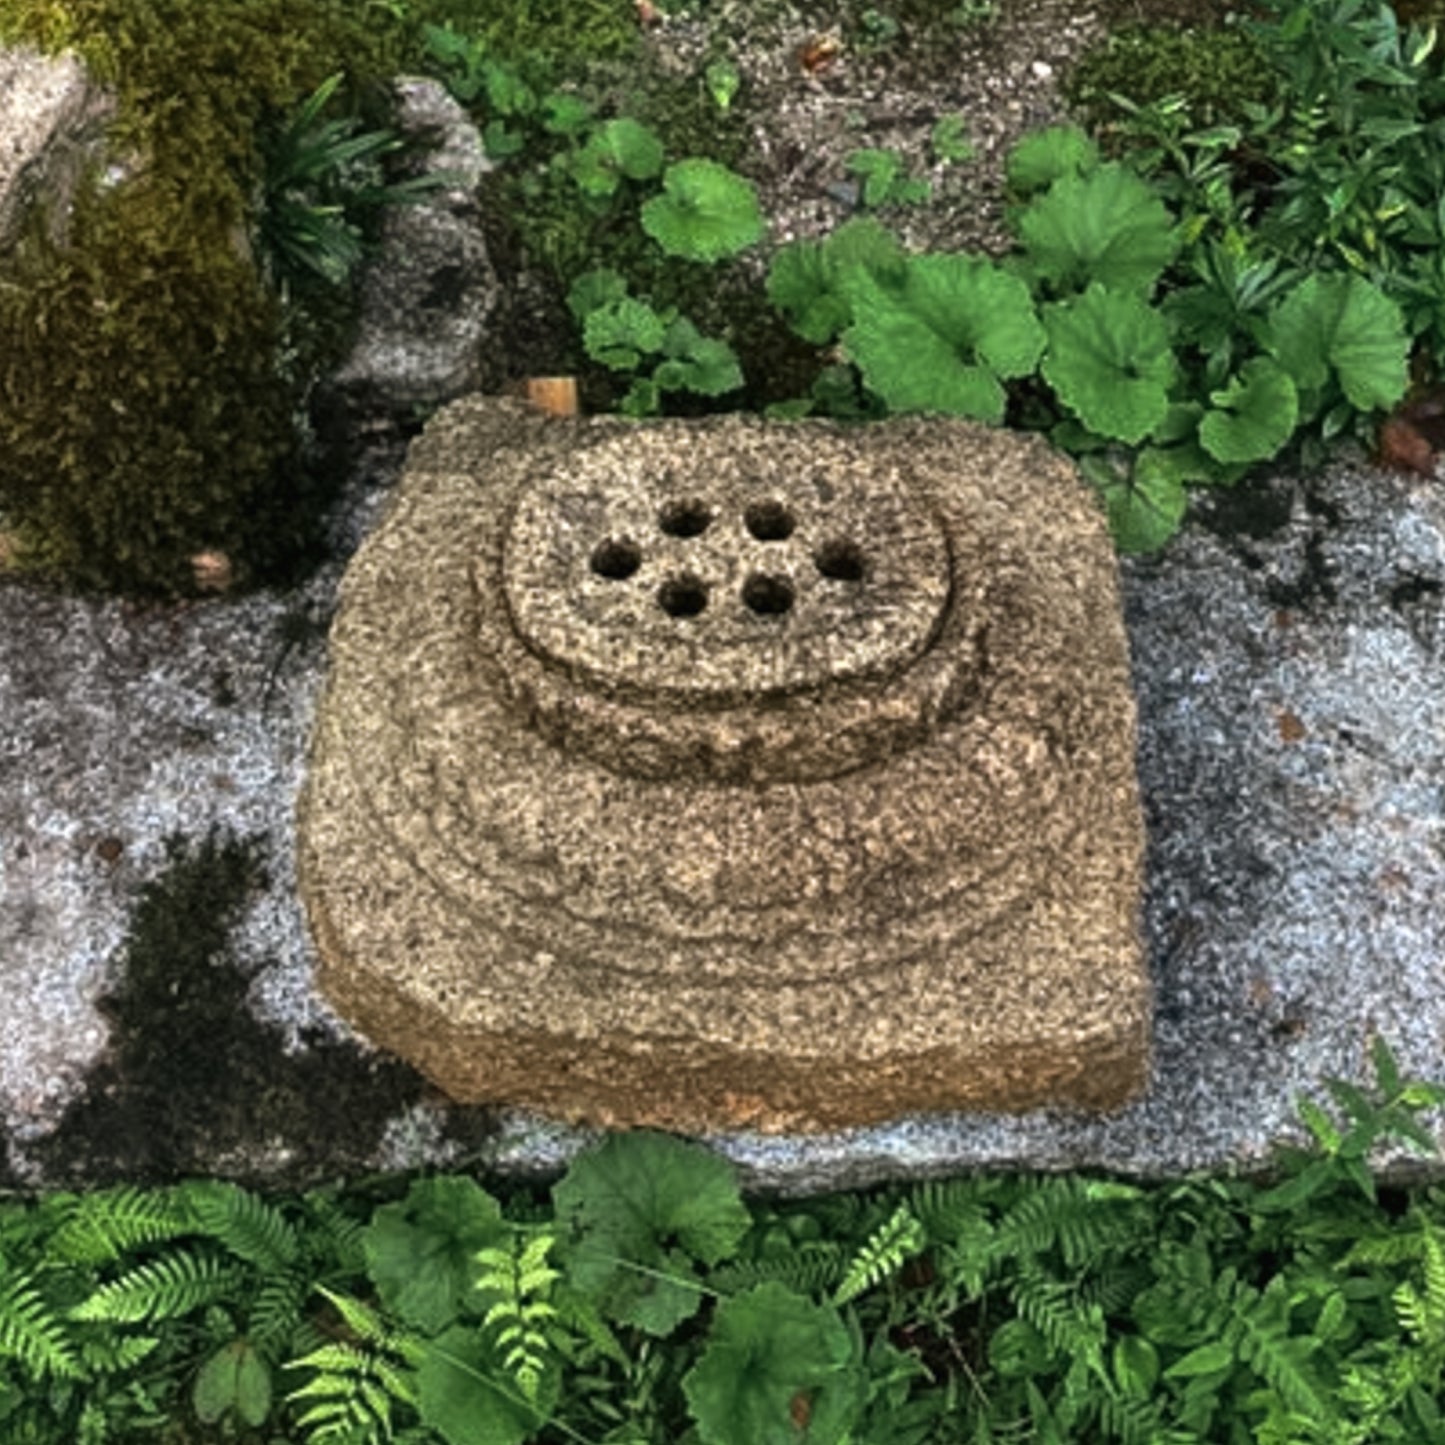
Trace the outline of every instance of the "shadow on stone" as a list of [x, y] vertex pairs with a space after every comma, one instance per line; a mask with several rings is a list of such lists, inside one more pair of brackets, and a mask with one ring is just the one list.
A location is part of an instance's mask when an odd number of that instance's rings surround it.
[[297, 1186], [369, 1165], [387, 1121], [420, 1098], [427, 1086], [411, 1068], [314, 1033], [299, 1054], [287, 1054], [281, 1033], [254, 1018], [247, 1004], [248, 977], [227, 953], [228, 933], [252, 892], [265, 886], [260, 839], [219, 839], [215, 831], [192, 848], [176, 835], [167, 840], [168, 870], [141, 891], [117, 989], [100, 1002], [113, 1027], [112, 1043], [90, 1078], [87, 1095], [67, 1112], [58, 1130], [34, 1148], [48, 1179], [124, 1178], [137, 1184], [223, 1170], [237, 1179], [264, 1180], [269, 1187]]

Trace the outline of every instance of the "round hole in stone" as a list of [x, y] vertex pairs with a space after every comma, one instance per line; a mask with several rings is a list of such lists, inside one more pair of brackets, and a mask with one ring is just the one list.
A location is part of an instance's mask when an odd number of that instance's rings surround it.
[[865, 569], [863, 553], [856, 543], [848, 540], [836, 539], [825, 542], [818, 550], [814, 559], [818, 572], [825, 578], [836, 581], [857, 582], [863, 579]]
[[786, 578], [762, 574], [754, 574], [746, 580], [742, 590], [742, 600], [751, 611], [762, 616], [775, 616], [787, 613], [793, 605], [794, 591], [792, 584]]
[[750, 534], [759, 541], [777, 541], [784, 540], [791, 535], [795, 528], [795, 520], [791, 512], [782, 503], [775, 501], [764, 501], [751, 504], [745, 509], [744, 516], [745, 525]]
[[698, 616], [706, 607], [708, 596], [707, 586], [700, 580], [691, 576], [684, 575], [667, 579], [659, 589], [657, 596], [658, 605], [669, 615], [676, 618], [684, 618]]
[[626, 580], [637, 571], [641, 563], [641, 552], [637, 545], [626, 539], [608, 539], [598, 544], [591, 554], [590, 567], [595, 574], [609, 580]]
[[712, 513], [706, 504], [698, 499], [684, 499], [667, 502], [660, 511], [658, 522], [660, 529], [667, 535], [682, 538], [689, 538], [701, 535], [712, 522]]

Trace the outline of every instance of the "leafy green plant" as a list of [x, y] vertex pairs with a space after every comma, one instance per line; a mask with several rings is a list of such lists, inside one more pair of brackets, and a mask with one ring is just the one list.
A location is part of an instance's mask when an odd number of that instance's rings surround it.
[[401, 138], [386, 130], [355, 135], [356, 119], [319, 119], [343, 80], [343, 72], [335, 72], [310, 94], [287, 124], [262, 135], [259, 143], [264, 165], [255, 229], [259, 263], [266, 278], [283, 289], [300, 274], [313, 273], [334, 286], [344, 281], [363, 254], [362, 231], [352, 213], [416, 201], [446, 182], [446, 177], [431, 175], [389, 185], [383, 182], [377, 161], [403, 146]]
[[847, 156], [845, 165], [850, 172], [862, 178], [861, 205], [870, 208], [915, 204], [927, 201], [931, 195], [931, 186], [925, 180], [907, 177], [905, 159], [895, 151], [884, 149], [859, 149]]
[[675, 307], [656, 311], [650, 304], [629, 295], [622, 276], [604, 267], [579, 277], [569, 292], [568, 305], [581, 325], [588, 356], [615, 371], [633, 372], [646, 360], [658, 358], [650, 375], [635, 377], [619, 408], [625, 415], [642, 416], [657, 412], [664, 391], [689, 391], [714, 397], [742, 386], [743, 377], [734, 351], [723, 341], [703, 337], [688, 319], [678, 315]]
[[724, 1162], [703, 1150], [661, 1136], [641, 1135], [626, 1141], [617, 1136], [579, 1158], [553, 1193], [568, 1278], [583, 1292], [599, 1300], [609, 1317], [662, 1336], [698, 1311], [702, 1298], [698, 1266], [716, 1266], [735, 1252], [751, 1221], [730, 1171]]
[[526, 128], [535, 123], [556, 134], [568, 134], [581, 126], [590, 114], [590, 108], [570, 93], [544, 88], [551, 68], [539, 58], [517, 63], [497, 57], [486, 37], [456, 31], [450, 23], [440, 26], [426, 23], [422, 28], [428, 58], [457, 100], [483, 110], [482, 139], [489, 158], [500, 161], [517, 155], [526, 146]]
[[296, 1428], [306, 1433], [308, 1445], [341, 1445], [352, 1440], [393, 1440], [393, 1410], [419, 1407], [417, 1372], [424, 1350], [416, 1335], [391, 1330], [376, 1312], [355, 1299], [320, 1288], [319, 1292], [334, 1309], [351, 1338], [325, 1342], [290, 1363], [290, 1369], [308, 1374], [305, 1383], [287, 1395], [288, 1402], [297, 1407]]
[[1214, 1439], [1307, 1445], [1445, 1440], [1445, 1190], [1383, 1191], [1369, 1169], [1373, 1148], [1388, 1140], [1435, 1153], [1418, 1115], [1445, 1104], [1445, 1086], [1403, 1080], [1384, 1041], [1373, 1043], [1374, 1086], [1326, 1083], [1342, 1122], [1313, 1100], [1298, 1101], [1308, 1147], [1282, 1151], [1265, 1181], [1197, 1176], [1151, 1185], [1099, 1177], [970, 1175], [802, 1200], [742, 1200], [729, 1166], [701, 1147], [651, 1133], [616, 1135], [579, 1155], [546, 1199], [523, 1188], [498, 1199], [464, 1175], [379, 1183], [387, 1198], [268, 1200], [213, 1182], [0, 1205], [0, 1437], [49, 1445], [129, 1440], [189, 1416], [226, 1438], [256, 1428], [313, 1445], [515, 1445], [552, 1438], [623, 1445], [657, 1442], [945, 1445], [955, 1440], [1027, 1438], [1188, 1445]]
[[661, 142], [653, 131], [630, 118], [622, 117], [607, 122], [593, 129], [584, 145], [565, 159], [566, 168], [584, 195], [593, 199], [609, 197], [615, 194], [623, 178], [640, 181], [654, 178], [661, 173], [664, 153]]
[[1434, 30], [1399, 22], [1391, 6], [1354, 0], [1323, 0], [1315, 5], [1271, 0], [1258, 6], [1236, 41], [1267, 74], [1268, 84], [1238, 89], [1235, 101], [1204, 127], [1183, 94], [1114, 94], [1111, 99], [1124, 114], [1115, 127], [1128, 146], [1123, 159], [1174, 199], [1188, 198], [1184, 219], [1298, 270], [1352, 271], [1371, 281], [1403, 310], [1409, 336], [1426, 338], [1435, 356], [1445, 347], [1445, 290], [1441, 289], [1439, 201], [1445, 170], [1440, 140], [1445, 120], [1445, 84]]
[[942, 116], [935, 123], [930, 134], [930, 146], [938, 160], [946, 164], [966, 161], [974, 157], [975, 151], [967, 137], [965, 117], [956, 114]]
[[717, 162], [696, 158], [672, 164], [663, 175], [664, 193], [645, 203], [640, 216], [644, 230], [669, 254], [707, 263], [733, 255], [760, 240], [766, 230], [752, 185]]
[[720, 112], [727, 112], [741, 85], [741, 75], [737, 67], [731, 61], [720, 59], [709, 63], [704, 72], [704, 80], [709, 95]]
[[[1116, 542], [1124, 551], [1149, 550], [1165, 543], [1183, 519], [1189, 483], [1234, 484], [1254, 465], [1278, 456], [1306, 427], [1317, 429], [1318, 446], [1400, 399], [1408, 382], [1407, 343], [1401, 311], [1378, 286], [1358, 275], [1309, 276], [1271, 260], [1254, 260], [1240, 241], [1195, 240], [1188, 258], [1195, 281], [1153, 300], [1168, 274], [1177, 274], [1181, 236], [1169, 210], [1147, 183], [1117, 162], [1103, 162], [1085, 137], [1066, 126], [1025, 139], [1008, 160], [1011, 186], [1029, 200], [1013, 213], [1020, 245], [1000, 263], [969, 255], [908, 255], [879, 227], [843, 229], [823, 244], [795, 243], [776, 254], [766, 283], [770, 297], [804, 339], [824, 345], [835, 336], [865, 385], [891, 411], [936, 411], [1001, 423], [1014, 402], [1009, 387], [1036, 377], [1049, 388], [1051, 406], [1034, 390], [1029, 424], [1045, 428], [1098, 488]], [[788, 414], [802, 414], [822, 398], [798, 402]]]
[[706, 1349], [682, 1382], [700, 1436], [707, 1445], [792, 1445], [803, 1439], [814, 1445], [835, 1445], [846, 1438], [857, 1417], [865, 1386], [857, 1342], [833, 1307], [814, 1303], [775, 1283], [767, 1283], [725, 1301], [715, 1314]]

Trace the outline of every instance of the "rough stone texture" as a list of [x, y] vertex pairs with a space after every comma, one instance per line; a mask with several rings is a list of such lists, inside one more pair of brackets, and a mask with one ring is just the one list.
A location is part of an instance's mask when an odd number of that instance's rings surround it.
[[402, 76], [391, 83], [396, 102], [395, 126], [403, 136], [424, 144], [412, 160], [413, 175], [447, 173], [454, 182], [412, 204], [391, 208], [384, 219], [379, 253], [367, 264], [357, 338], [351, 354], [321, 389], [318, 405], [323, 425], [339, 433], [356, 426], [359, 418], [410, 420], [418, 408], [430, 408], [477, 389], [485, 374], [482, 342], [498, 298], [497, 281], [489, 261], [480, 226], [475, 187], [490, 165], [474, 122], [437, 80]]
[[85, 167], [99, 158], [105, 121], [113, 114], [114, 101], [92, 83], [80, 62], [70, 53], [49, 58], [28, 47], [0, 48], [0, 251], [14, 244], [32, 207], [41, 202], [48, 207], [51, 236], [58, 241], [63, 236], [70, 198]]
[[901, 421], [864, 429], [730, 417], [646, 425], [539, 421], [517, 403], [475, 397], [445, 410], [414, 447], [394, 508], [345, 577], [301, 815], [300, 874], [329, 998], [370, 1038], [415, 1063], [455, 1099], [530, 1104], [576, 1119], [684, 1128], [821, 1129], [946, 1108], [1119, 1107], [1140, 1090], [1148, 1068], [1149, 989], [1136, 932], [1143, 837], [1133, 768], [1135, 721], [1112, 550], [1096, 506], [1070, 466], [1038, 441], [951, 420]]
[[[1295, 1106], [1302, 1095], [1331, 1108], [1323, 1077], [1370, 1084], [1369, 1039], [1389, 1039], [1407, 1076], [1445, 1079], [1445, 910], [1445, 492], [1437, 482], [1389, 476], [1354, 456], [1306, 483], [1287, 477], [1200, 499], [1193, 519], [1158, 558], [1123, 559], [1121, 575], [1139, 721], [1139, 782], [1150, 834], [1143, 927], [1155, 992], [1153, 1065], [1147, 1093], [1117, 1115], [946, 1113], [824, 1135], [768, 1137], [743, 1129], [709, 1137], [752, 1187], [807, 1192], [964, 1170], [1101, 1168], [1149, 1178], [1263, 1166], [1273, 1145], [1307, 1143]], [[237, 923], [228, 952], [250, 979], [247, 1004], [277, 1040], [248, 1077], [302, 1069], [346, 1030], [314, 986], [315, 958], [295, 888], [293, 819], [316, 697], [327, 667], [322, 638], [294, 647], [289, 623], [300, 609], [329, 610], [339, 569], [328, 567], [303, 597], [265, 594], [149, 613], [0, 580], [0, 1035], [0, 1187], [111, 1183], [129, 1177], [128, 1158], [103, 1154], [112, 1133], [100, 1136], [84, 1175], [56, 1160], [56, 1144], [109, 1081], [116, 1034], [96, 996], [131, 985], [123, 947], [140, 886], [163, 875], [167, 834], [264, 836], [266, 881]], [[357, 1137], [369, 1122], [338, 1112], [326, 1139], [306, 1138], [304, 1111], [274, 1133], [253, 1109], [249, 1137], [221, 1142], [212, 1126], [195, 1134], [186, 1172], [308, 1184], [334, 1177], [353, 1156], [378, 1169], [446, 1164], [462, 1155], [507, 1172], [556, 1170], [592, 1136], [519, 1112], [445, 1106], [424, 1096], [388, 1124], [379, 1148]], [[399, 448], [364, 473], [337, 529], [344, 551], [369, 532], [401, 469]], [[225, 1081], [210, 1061], [184, 1092], [202, 1118]], [[1409, 1150], [1382, 1144], [1371, 1158], [1391, 1179], [1417, 1176]], [[158, 1056], [181, 1024], [163, 1012], [139, 1021]], [[174, 1150], [167, 1119], [143, 1112], [131, 1128]], [[307, 1089], [336, 1098], [336, 1082], [311, 1071]], [[1445, 1143], [1445, 1111], [1425, 1123]]]

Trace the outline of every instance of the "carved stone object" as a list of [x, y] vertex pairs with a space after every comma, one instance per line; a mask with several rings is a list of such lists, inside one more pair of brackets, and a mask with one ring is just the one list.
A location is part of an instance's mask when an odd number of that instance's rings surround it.
[[472, 397], [444, 409], [414, 445], [392, 508], [345, 575], [301, 807], [299, 868], [326, 995], [368, 1037], [417, 1065], [455, 1099], [530, 1105], [575, 1120], [704, 1131], [829, 1129], [931, 1110], [1120, 1107], [1145, 1085], [1151, 993], [1138, 934], [1143, 832], [1134, 771], [1135, 716], [1112, 544], [1088, 488], [1043, 442], [957, 420], [912, 418], [854, 427], [733, 416], [647, 423], [546, 418], [513, 401]]

